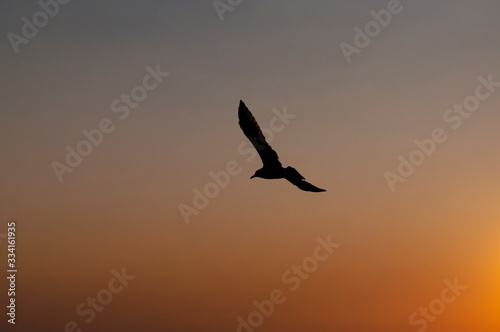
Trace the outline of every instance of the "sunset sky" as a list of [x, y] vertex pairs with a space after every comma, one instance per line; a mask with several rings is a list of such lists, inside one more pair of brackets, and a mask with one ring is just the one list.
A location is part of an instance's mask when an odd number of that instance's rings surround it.
[[[5, 331], [235, 331], [444, 332], [500, 332], [500, 169], [499, 130], [500, 83], [499, 2], [495, 0], [465, 1], [461, 0], [215, 1], [105, 1], [99, 2], [42, 0], [48, 16], [37, 1], [4, 0], [0, 5], [1, 53], [0, 172], [0, 330]], [[237, 110], [240, 99], [248, 106], [284, 165], [294, 167], [310, 182], [328, 191], [321, 193], [303, 192], [284, 180], [249, 179], [262, 164], [239, 127]], [[17, 220], [17, 254], [16, 325], [7, 324], [7, 222]], [[97, 298], [94, 309], [87, 301]]]

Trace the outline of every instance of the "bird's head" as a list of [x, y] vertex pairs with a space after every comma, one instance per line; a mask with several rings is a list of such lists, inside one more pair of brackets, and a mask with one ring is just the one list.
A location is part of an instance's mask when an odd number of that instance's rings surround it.
[[261, 169], [260, 171], [260, 169], [256, 171], [254, 175], [252, 175], [250, 179], [252, 179], [256, 177], [262, 177], [260, 174]]

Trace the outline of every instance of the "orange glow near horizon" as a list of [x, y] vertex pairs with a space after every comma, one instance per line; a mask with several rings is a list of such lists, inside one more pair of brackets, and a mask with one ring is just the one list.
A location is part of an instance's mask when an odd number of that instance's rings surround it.
[[[8, 305], [6, 270], [6, 223], [17, 220], [17, 326], [7, 323], [4, 310], [0, 312], [0, 331], [147, 331], [231, 331], [250, 332], [286, 331], [345, 332], [375, 331], [438, 332], [500, 332], [500, 181], [499, 118], [500, 88], [498, 25], [499, 1], [486, 0], [475, 3], [400, 1], [402, 8], [383, 29], [347, 61], [340, 44], [362, 42], [366, 24], [388, 11], [388, 1], [244, 1], [219, 15], [212, 2], [174, 1], [123, 2], [112, 0], [100, 3], [70, 1], [15, 53], [7, 37], [2, 45], [2, 111], [0, 115], [0, 189], [0, 308]], [[285, 180], [249, 179], [262, 164], [238, 124], [238, 101], [246, 103], [285, 167], [291, 166], [325, 193], [304, 192]], [[0, 12], [5, 33], [22, 34], [23, 17], [30, 21], [40, 8], [40, 3], [3, 2]], [[436, 129], [448, 138], [434, 145], [429, 140]], [[327, 241], [341, 244], [331, 252], [320, 243]], [[397, 180], [391, 184], [386, 179], [389, 171]]]

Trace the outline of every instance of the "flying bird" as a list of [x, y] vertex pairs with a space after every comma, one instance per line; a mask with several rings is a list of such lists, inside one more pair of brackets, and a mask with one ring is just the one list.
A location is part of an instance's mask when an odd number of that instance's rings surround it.
[[305, 181], [305, 178], [294, 168], [289, 166], [285, 168], [282, 165], [277, 154], [266, 141], [266, 140], [257, 122], [245, 104], [240, 100], [238, 112], [239, 124], [245, 135], [250, 141], [257, 151], [263, 163], [263, 167], [255, 172], [251, 179], [257, 177], [267, 179], [280, 179], [284, 178], [302, 190], [312, 192], [324, 192], [325, 190], [317, 187]]

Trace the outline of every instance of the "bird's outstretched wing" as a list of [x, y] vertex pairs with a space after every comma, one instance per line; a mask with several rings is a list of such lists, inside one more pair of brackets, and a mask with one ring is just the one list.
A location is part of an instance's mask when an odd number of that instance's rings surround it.
[[244, 103], [240, 100], [238, 112], [239, 124], [245, 135], [250, 141], [253, 145], [257, 151], [263, 163], [264, 167], [282, 167], [277, 154], [266, 141], [264, 136], [257, 122], [249, 110]]
[[292, 167], [287, 167], [285, 171], [285, 179], [287, 180], [302, 190], [312, 192], [322, 192], [326, 191], [326, 190], [319, 188], [305, 181], [304, 177], [295, 169]]

